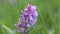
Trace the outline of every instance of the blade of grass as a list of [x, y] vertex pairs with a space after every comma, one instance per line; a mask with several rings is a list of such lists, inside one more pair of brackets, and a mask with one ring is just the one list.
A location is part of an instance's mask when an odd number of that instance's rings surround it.
[[6, 29], [9, 34], [14, 34], [14, 31], [7, 27], [6, 25], [2, 24], [1, 24], [4, 29]]

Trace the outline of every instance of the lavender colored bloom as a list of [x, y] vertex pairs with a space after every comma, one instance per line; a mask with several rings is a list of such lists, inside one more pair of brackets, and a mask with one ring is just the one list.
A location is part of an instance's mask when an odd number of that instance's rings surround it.
[[33, 27], [36, 23], [38, 14], [36, 8], [37, 7], [30, 4], [29, 3], [27, 7], [24, 7], [26, 8], [22, 11], [21, 16], [18, 21], [17, 27], [22, 28], [21, 30], [26, 30], [28, 26], [31, 27]]

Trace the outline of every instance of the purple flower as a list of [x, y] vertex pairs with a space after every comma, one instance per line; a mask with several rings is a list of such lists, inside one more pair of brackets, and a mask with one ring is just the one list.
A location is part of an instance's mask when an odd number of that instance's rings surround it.
[[26, 8], [22, 11], [21, 16], [18, 21], [17, 27], [22, 28], [24, 28], [21, 30], [25, 29], [24, 30], [28, 28], [26, 27], [33, 27], [36, 23], [38, 14], [36, 8], [37, 7], [30, 4], [29, 3], [27, 7], [24, 7]]

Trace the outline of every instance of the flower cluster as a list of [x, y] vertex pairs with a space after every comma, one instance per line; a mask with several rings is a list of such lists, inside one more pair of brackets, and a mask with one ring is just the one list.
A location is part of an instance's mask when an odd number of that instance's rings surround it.
[[[37, 7], [30, 4], [29, 3], [27, 7], [24, 7], [26, 8], [22, 11], [21, 16], [18, 21], [18, 23], [16, 27], [16, 29], [17, 29], [18, 27], [22, 29], [20, 31], [22, 32], [28, 28], [26, 27], [33, 27], [36, 23], [38, 14], [36, 8]], [[17, 31], [19, 30], [17, 30], [15, 30]]]

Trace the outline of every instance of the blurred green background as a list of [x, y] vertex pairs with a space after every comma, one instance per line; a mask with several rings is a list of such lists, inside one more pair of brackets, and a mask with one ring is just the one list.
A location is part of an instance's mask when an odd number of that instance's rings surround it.
[[17, 23], [21, 13], [21, 9], [22, 11], [25, 7], [26, 6], [29, 4], [36, 5], [37, 6], [37, 10], [39, 15], [38, 14], [38, 19], [36, 24], [32, 30], [30, 30], [29, 34], [60, 34], [60, 0], [0, 0], [0, 34], [19, 34], [21, 33], [17, 33], [13, 30], [15, 30], [15, 28], [14, 24]]

